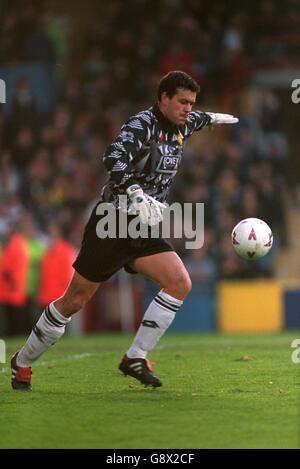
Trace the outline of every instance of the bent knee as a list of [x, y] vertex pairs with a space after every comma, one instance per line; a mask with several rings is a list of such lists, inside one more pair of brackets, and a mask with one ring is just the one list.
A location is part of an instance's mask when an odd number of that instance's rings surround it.
[[178, 283], [178, 288], [181, 292], [184, 297], [188, 295], [190, 292], [192, 288], [192, 282], [190, 277], [188, 273], [187, 273], [181, 277]]
[[182, 271], [175, 273], [170, 279], [164, 287], [165, 291], [173, 296], [178, 299], [183, 299], [188, 295], [191, 290], [192, 286], [192, 282], [189, 275], [187, 271]]

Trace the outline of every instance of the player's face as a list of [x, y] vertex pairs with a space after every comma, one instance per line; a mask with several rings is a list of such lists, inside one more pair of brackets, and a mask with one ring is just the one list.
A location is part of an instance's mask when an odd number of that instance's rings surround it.
[[171, 98], [168, 97], [166, 93], [162, 93], [160, 104], [160, 109], [163, 114], [172, 122], [177, 125], [184, 125], [188, 116], [189, 112], [191, 112], [192, 108], [195, 103], [196, 99], [196, 92], [182, 88], [178, 88], [176, 94]]

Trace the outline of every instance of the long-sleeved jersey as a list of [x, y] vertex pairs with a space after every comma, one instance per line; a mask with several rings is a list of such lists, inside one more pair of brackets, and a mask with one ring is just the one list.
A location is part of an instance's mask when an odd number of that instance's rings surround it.
[[173, 179], [177, 172], [183, 155], [183, 149], [186, 139], [194, 133], [210, 123], [211, 119], [209, 115], [203, 112], [195, 111], [189, 113], [186, 123], [181, 126], [174, 125], [162, 114], [157, 104], [146, 110], [141, 112], [130, 118], [122, 127], [120, 133], [112, 144], [107, 148], [103, 158], [105, 166], [109, 173], [109, 179], [101, 194], [102, 201], [114, 203], [116, 208], [120, 208], [118, 196], [126, 193], [126, 189], [133, 184], [138, 184], [145, 192], [161, 202], [165, 201]]

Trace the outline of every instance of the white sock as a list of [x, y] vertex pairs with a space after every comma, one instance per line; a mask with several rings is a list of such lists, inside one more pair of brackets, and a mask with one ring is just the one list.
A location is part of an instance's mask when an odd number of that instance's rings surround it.
[[171, 324], [175, 316], [175, 314], [183, 302], [175, 298], [161, 290], [150, 304], [144, 315], [143, 320], [138, 330], [134, 340], [126, 355], [130, 358], [146, 358], [148, 352], [153, 349], [160, 338]]
[[52, 302], [44, 310], [38, 321], [34, 327], [30, 335], [25, 344], [18, 354], [16, 361], [18, 366], [23, 367], [30, 367], [34, 361], [38, 358], [64, 334], [66, 325], [72, 318], [66, 318], [60, 314]]

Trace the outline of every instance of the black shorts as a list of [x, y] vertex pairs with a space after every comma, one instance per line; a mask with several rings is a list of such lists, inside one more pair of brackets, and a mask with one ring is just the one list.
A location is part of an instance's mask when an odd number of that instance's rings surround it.
[[[96, 214], [97, 205], [101, 202], [98, 202], [93, 210], [85, 228], [80, 251], [76, 259], [73, 264], [74, 269], [85, 278], [94, 282], [102, 282], [108, 279], [119, 270], [124, 267], [127, 272], [132, 273], [137, 273], [130, 269], [128, 264], [137, 258], [151, 255], [162, 252], [174, 251], [173, 247], [163, 238], [139, 238], [135, 239], [129, 238], [106, 238], [102, 239], [97, 236], [96, 230], [96, 226], [102, 216]], [[135, 216], [128, 216], [128, 222]], [[117, 221], [120, 213], [116, 210]]]

